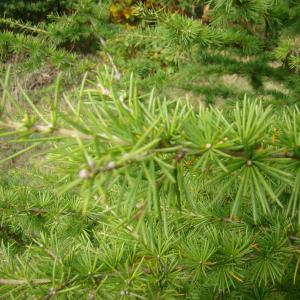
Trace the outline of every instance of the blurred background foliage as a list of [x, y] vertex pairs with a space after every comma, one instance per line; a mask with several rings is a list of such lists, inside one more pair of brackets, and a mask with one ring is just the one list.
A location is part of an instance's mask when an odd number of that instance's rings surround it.
[[[42, 87], [36, 91], [28, 89], [34, 93], [49, 89], [53, 83], [53, 75], [60, 71], [65, 73], [66, 85], [71, 89], [80, 80], [81, 74], [87, 71], [92, 72], [103, 63], [111, 64], [111, 59], [122, 74], [125, 82], [131, 72], [136, 73], [140, 78], [145, 89], [155, 86], [159, 92], [171, 97], [174, 93], [183, 98], [188, 97], [198, 102], [222, 104], [234, 98], [242, 98], [244, 93], [263, 98], [267, 101], [278, 104], [293, 103], [299, 96], [299, 16], [300, 5], [298, 1], [287, 0], [209, 0], [158, 1], [150, 0], [141, 1], [129, 0], [123, 1], [95, 0], [57, 1], [53, 0], [41, 1], [14, 1], [1, 1], [0, 7], [0, 71], [3, 75], [7, 64], [14, 64], [14, 69], [25, 84]], [[38, 85], [30, 83], [40, 77]]]

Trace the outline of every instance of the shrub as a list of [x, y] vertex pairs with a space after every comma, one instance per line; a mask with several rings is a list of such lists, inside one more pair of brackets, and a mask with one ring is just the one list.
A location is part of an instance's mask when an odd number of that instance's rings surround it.
[[[57, 198], [47, 192], [34, 194], [23, 192], [21, 202], [19, 194], [2, 191], [0, 205], [4, 212], [2, 229], [15, 245], [5, 241], [0, 252], [2, 260], [0, 285], [2, 295], [48, 297], [86, 297], [93, 299], [126, 297], [154, 299], [158, 297], [169, 299], [180, 297], [186, 298], [247, 297], [253, 295], [284, 298], [299, 293], [298, 254], [300, 214], [299, 210], [300, 174], [300, 121], [297, 107], [287, 109], [281, 114], [273, 114], [271, 107], [265, 107], [257, 101], [245, 99], [242, 105], [237, 104], [234, 110], [220, 111], [214, 108], [200, 109], [179, 101], [160, 100], [153, 95], [140, 97], [133, 78], [126, 94], [108, 86], [111, 76], [102, 74], [102, 79], [85, 89], [83, 84], [76, 104], [65, 97], [66, 105], [70, 107], [70, 111], [61, 110], [58, 79], [52, 110], [49, 116], [38, 109], [28, 97], [24, 95], [29, 109], [23, 119], [14, 118], [6, 112], [6, 97], [12, 98], [6, 88], [2, 101], [1, 136], [12, 143], [25, 141], [29, 146], [5, 159], [6, 161], [47, 141], [50, 162], [65, 174], [59, 188], [61, 193], [71, 192], [77, 186], [81, 191], [81, 198], [66, 194], [65, 198]], [[31, 246], [22, 250], [22, 245]], [[8, 76], [4, 86], [8, 87]], [[33, 265], [28, 268], [29, 260]]]

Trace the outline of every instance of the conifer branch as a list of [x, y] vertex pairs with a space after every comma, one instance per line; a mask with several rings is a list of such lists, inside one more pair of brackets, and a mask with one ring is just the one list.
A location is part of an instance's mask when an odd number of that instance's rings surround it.
[[35, 26], [31, 26], [31, 25], [14, 20], [10, 18], [0, 18], [0, 23], [7, 25], [13, 28], [17, 28], [32, 32], [37, 33], [39, 33], [50, 36], [49, 35], [51, 34], [47, 31], [42, 29]]

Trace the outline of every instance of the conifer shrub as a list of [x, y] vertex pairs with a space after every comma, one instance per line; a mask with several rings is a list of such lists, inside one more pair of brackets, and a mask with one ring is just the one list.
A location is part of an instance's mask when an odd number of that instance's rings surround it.
[[[47, 17], [45, 21], [34, 24], [25, 18], [19, 20], [16, 14], [12, 19], [7, 13], [0, 21], [3, 29], [0, 38], [0, 50], [2, 61], [10, 57], [29, 58], [29, 65], [38, 65], [45, 59], [56, 61], [51, 59], [52, 54], [46, 56], [44, 52], [52, 52], [56, 58], [55, 50], [76, 53], [90, 53], [95, 54], [104, 48], [103, 41], [111, 45], [109, 51], [117, 58], [124, 69], [140, 73], [145, 77], [165, 72], [174, 74], [180, 65], [191, 59], [196, 60], [200, 57], [199, 53], [204, 53], [208, 50], [231, 50], [240, 55], [256, 56], [263, 55], [267, 50], [276, 60], [284, 54], [279, 52], [286, 40], [297, 40], [297, 30], [299, 23], [296, 14], [299, 5], [291, 1], [221, 1], [214, 0], [209, 2], [197, 1], [160, 2], [159, 5], [155, 2], [116, 1], [112, 3], [106, 1], [98, 3], [92, 0], [66, 2], [67, 11], [63, 14], [52, 12]], [[124, 22], [124, 12], [118, 17], [119, 5], [122, 12], [123, 6], [130, 7], [128, 18], [134, 25], [131, 31], [124, 25], [115, 26], [110, 22], [112, 11], [116, 11], [117, 22]], [[288, 68], [297, 72], [300, 65], [296, 54], [288, 57], [281, 59]], [[184, 11], [184, 6], [201, 10], [199, 17]], [[28, 44], [35, 44], [34, 49], [29, 51], [25, 41], [21, 46], [19, 40], [28, 41]], [[52, 51], [43, 51], [45, 43]], [[298, 45], [294, 43], [294, 53], [298, 51]], [[150, 61], [154, 61], [154, 67], [149, 66]], [[129, 60], [137, 60], [132, 62], [125, 64]], [[67, 58], [66, 63], [60, 65], [69, 65]], [[119, 47], [114, 47], [116, 42]], [[70, 57], [65, 53], [66, 58]]]
[[[25, 8], [13, 1], [0, 3], [5, 10], [1, 19], [0, 46], [1, 67], [8, 70], [0, 81], [0, 163], [4, 171], [0, 176], [0, 299], [15, 299], [296, 299], [300, 292], [299, 266], [300, 224], [300, 123], [298, 102], [299, 94], [299, 4], [295, 1], [278, 0], [146, 1], [60, 1], [60, 8], [50, 1], [33, 1]], [[59, 74], [46, 98], [33, 96], [21, 84], [15, 70], [10, 74], [10, 61], [29, 73], [49, 65]], [[185, 87], [186, 91], [197, 91], [207, 97], [206, 104], [222, 96], [230, 100], [220, 108], [180, 99], [176, 94], [168, 99], [151, 87], [168, 80]], [[254, 91], [247, 96], [236, 88], [222, 85], [221, 78], [232, 74], [250, 82]], [[267, 78], [290, 89], [276, 91], [276, 97], [271, 99], [264, 87]], [[81, 83], [73, 81], [72, 94], [64, 90], [66, 73], [73, 78], [90, 69], [93, 73], [84, 75]], [[17, 171], [13, 165], [38, 161], [43, 168]], [[104, 62], [111, 67], [102, 67]]]
[[[299, 264], [300, 123], [298, 107], [290, 107], [277, 114], [271, 108], [256, 100], [246, 99], [233, 109], [200, 108], [178, 100], [160, 99], [153, 93], [145, 95], [140, 93], [132, 76], [126, 94], [113, 85], [114, 75], [108, 72], [99, 74], [97, 82], [83, 82], [76, 101], [60, 94], [60, 81], [58, 77], [51, 113], [44, 112], [24, 93], [25, 105], [16, 102], [9, 90], [9, 72], [2, 84], [4, 91], [1, 103], [1, 138], [10, 144], [27, 143], [23, 149], [3, 159], [2, 163], [32, 150], [42, 144], [48, 143], [42, 154], [59, 173], [54, 176], [60, 176], [57, 195], [50, 188], [42, 190], [21, 188], [8, 181], [0, 191], [0, 207], [3, 212], [0, 230], [4, 236], [0, 253], [2, 263], [0, 267], [0, 293], [2, 297], [31, 298], [143, 299], [209, 299], [294, 298], [299, 292], [300, 285], [298, 272]], [[12, 107], [17, 111], [13, 116], [10, 112]]]

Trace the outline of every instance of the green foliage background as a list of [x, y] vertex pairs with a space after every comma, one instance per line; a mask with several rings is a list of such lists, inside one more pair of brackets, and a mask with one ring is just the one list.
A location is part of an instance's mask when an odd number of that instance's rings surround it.
[[0, 160], [3, 171], [0, 176], [0, 299], [296, 299], [300, 292], [299, 271], [300, 137], [299, 96], [300, 42], [299, 1], [270, 0], [148, 1], [16, 1], [1, 2], [0, 36], [1, 84], [0, 113]]

